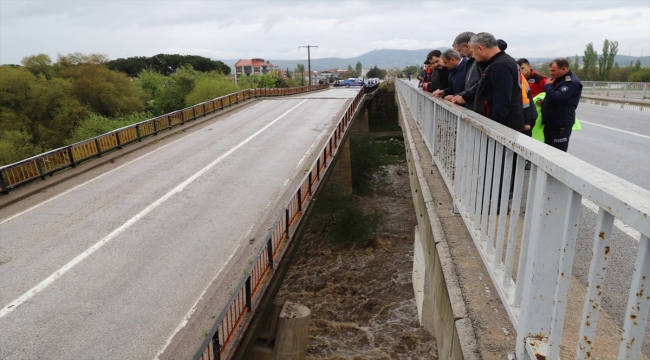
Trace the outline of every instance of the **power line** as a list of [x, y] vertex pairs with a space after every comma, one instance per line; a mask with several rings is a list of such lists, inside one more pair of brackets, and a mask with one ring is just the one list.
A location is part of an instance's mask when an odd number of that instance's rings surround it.
[[307, 48], [308, 50], [308, 69], [309, 83], [310, 87], [312, 84], [311, 78], [311, 74], [310, 55], [310, 48], [318, 48], [318, 46], [314, 46], [309, 45], [305, 46], [299, 46], [299, 48]]

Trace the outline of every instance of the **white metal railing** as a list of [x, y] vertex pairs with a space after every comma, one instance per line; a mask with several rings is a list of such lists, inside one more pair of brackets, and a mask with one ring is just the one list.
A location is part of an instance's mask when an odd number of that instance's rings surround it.
[[583, 95], [589, 94], [593, 95], [613, 97], [620, 97], [632, 99], [648, 99], [650, 96], [650, 83], [618, 82], [585, 81], [581, 81], [583, 85]]
[[[535, 359], [538, 354], [550, 359], [559, 359], [560, 350], [582, 199], [587, 199], [599, 207], [598, 220], [594, 229], [593, 252], [576, 355], [576, 359], [590, 359], [595, 338], [614, 221], [619, 219], [641, 233], [618, 359], [638, 359], [641, 351], [650, 299], [650, 192], [576, 158], [468, 110], [436, 99], [403, 81], [396, 79], [396, 87], [407, 103], [436, 165], [453, 197], [455, 210], [461, 215], [476, 245], [517, 333], [516, 354], [518, 359]], [[525, 160], [532, 162], [529, 175], [525, 174]], [[528, 179], [527, 189], [524, 183], [526, 175]], [[525, 213], [519, 210], [525, 203]]]

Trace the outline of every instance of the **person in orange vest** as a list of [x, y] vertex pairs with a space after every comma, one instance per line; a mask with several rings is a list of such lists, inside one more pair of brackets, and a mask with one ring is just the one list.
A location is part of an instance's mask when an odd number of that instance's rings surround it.
[[517, 60], [517, 62], [520, 67], [522, 73], [526, 78], [528, 83], [531, 90], [532, 98], [536, 97], [540, 93], [545, 91], [543, 89], [548, 81], [546, 77], [534, 71], [531, 66], [528, 60], [523, 58]]

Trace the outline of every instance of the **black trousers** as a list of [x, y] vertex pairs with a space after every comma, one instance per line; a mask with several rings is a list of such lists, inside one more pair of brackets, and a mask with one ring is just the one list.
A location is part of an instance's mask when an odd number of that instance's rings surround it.
[[543, 131], [544, 133], [545, 143], [562, 151], [567, 152], [569, 141], [570, 136], [572, 131], [572, 127], [555, 127], [545, 126]]

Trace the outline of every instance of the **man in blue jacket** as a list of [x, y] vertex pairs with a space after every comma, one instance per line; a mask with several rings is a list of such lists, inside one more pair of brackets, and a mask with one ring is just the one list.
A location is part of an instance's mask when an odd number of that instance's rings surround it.
[[566, 59], [559, 58], [552, 61], [549, 67], [550, 77], [549, 83], [545, 84], [543, 88], [546, 95], [541, 107], [545, 143], [562, 151], [567, 151], [569, 140], [575, 120], [576, 109], [579, 103], [583, 86], [580, 81], [569, 69], [569, 65]]
[[467, 59], [463, 57], [456, 51], [452, 49], [449, 49], [442, 53], [441, 58], [445, 66], [450, 70], [449, 79], [449, 87], [445, 89], [435, 91], [432, 95], [436, 97], [444, 97], [445, 100], [451, 101], [454, 96], [461, 93], [465, 88], [465, 80]]

